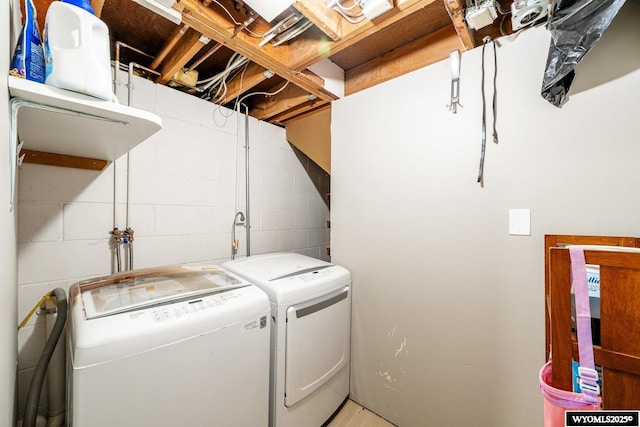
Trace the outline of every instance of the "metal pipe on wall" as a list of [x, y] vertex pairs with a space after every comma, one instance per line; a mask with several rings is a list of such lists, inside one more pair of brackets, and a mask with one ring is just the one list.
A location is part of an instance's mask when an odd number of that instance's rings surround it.
[[245, 140], [245, 177], [246, 217], [245, 223], [246, 233], [246, 257], [250, 256], [250, 184], [249, 177], [250, 179], [249, 148], [250, 148], [249, 141], [249, 112], [248, 107], [246, 104], [240, 104], [239, 111], [242, 105], [245, 107], [245, 118], [244, 116], [245, 130], [244, 134]]
[[[131, 181], [131, 169], [132, 165], [131, 158], [131, 153], [127, 151], [127, 164], [126, 187], [126, 202], [125, 207], [126, 211], [125, 220], [124, 241], [127, 245], [128, 253], [127, 261], [128, 261], [127, 269], [130, 270], [134, 269], [133, 262], [133, 240], [134, 230], [130, 227]], [[133, 70], [137, 68], [158, 76], [160, 75], [160, 73], [147, 67], [141, 65], [130, 61], [128, 71], [128, 80], [127, 84], [128, 92], [127, 105], [131, 107], [132, 101], [132, 92], [133, 86], [132, 82], [133, 76]]]
[[[125, 229], [122, 231], [118, 229], [118, 196], [117, 161], [113, 161], [113, 228], [110, 232], [114, 243], [114, 247], [116, 267], [115, 271], [120, 272], [123, 267], [120, 245], [124, 242], [128, 244], [128, 256], [124, 259], [128, 261], [127, 269], [133, 269], [133, 231], [129, 226], [130, 215], [129, 211], [130, 205], [131, 167], [131, 160], [130, 153], [127, 151], [126, 201], [125, 210], [126, 208]], [[115, 58], [113, 80], [113, 92], [117, 99], [117, 90], [119, 83], [118, 78], [118, 74], [120, 70], [120, 47], [125, 48], [154, 60], [154, 56], [150, 55], [143, 51], [119, 41], [115, 41]], [[133, 62], [130, 62], [128, 70], [127, 95], [127, 106], [131, 106], [132, 100], [132, 83], [133, 69], [137, 67], [153, 74], [160, 75], [155, 71]]]

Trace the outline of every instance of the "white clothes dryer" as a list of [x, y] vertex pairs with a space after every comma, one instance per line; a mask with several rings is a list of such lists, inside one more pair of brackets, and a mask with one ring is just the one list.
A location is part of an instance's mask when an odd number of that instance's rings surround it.
[[240, 278], [217, 267], [193, 267], [179, 266], [125, 272], [77, 283], [70, 288], [70, 312], [68, 356], [68, 425], [80, 427], [140, 427], [144, 426], [165, 427], [187, 426], [262, 427], [268, 424], [270, 313], [269, 301], [264, 292]]
[[351, 294], [351, 275], [345, 268], [313, 258], [293, 253], [274, 253], [252, 256], [223, 263], [223, 267], [243, 277], [266, 292], [271, 302], [272, 335], [271, 346], [271, 362], [270, 427], [319, 427], [336, 411], [349, 394]]

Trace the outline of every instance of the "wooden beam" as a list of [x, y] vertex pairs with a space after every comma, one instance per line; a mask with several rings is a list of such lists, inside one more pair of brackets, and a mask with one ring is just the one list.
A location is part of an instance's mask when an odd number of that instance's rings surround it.
[[99, 18], [101, 17], [101, 14], [104, 6], [105, 0], [91, 0], [91, 5], [94, 10], [94, 15]]
[[156, 70], [161, 63], [172, 50], [180, 39], [184, 36], [189, 26], [184, 25], [180, 25], [175, 28], [172, 33], [166, 41], [160, 51], [156, 56], [154, 60], [150, 66], [151, 69]]
[[346, 72], [345, 96], [389, 80], [447, 58], [451, 51], [459, 47], [458, 35], [452, 27], [447, 27], [423, 37], [354, 68]]
[[276, 95], [268, 97], [264, 97], [255, 101], [250, 111], [251, 116], [259, 120], [266, 120], [283, 112], [309, 101], [309, 92], [292, 84], [288, 84], [288, 86], [281, 92]]
[[288, 51], [288, 45], [274, 47], [269, 44], [262, 47], [258, 46], [260, 39], [254, 38], [243, 32], [236, 33], [234, 24], [229, 21], [228, 17], [214, 7], [208, 8], [199, 3], [198, 0], [177, 0], [183, 9], [183, 22], [210, 38], [225, 45], [230, 49], [246, 57], [250, 60], [268, 69], [299, 87], [323, 100], [330, 101], [339, 97], [325, 89], [323, 84], [318, 85], [318, 80], [296, 70], [292, 70], [287, 64], [289, 56]]
[[460, 0], [443, 0], [446, 9], [451, 19], [455, 29], [465, 50], [473, 49], [475, 46], [473, 31], [469, 29], [464, 20], [464, 3]]
[[317, 27], [332, 40], [336, 41], [341, 38], [342, 28], [342, 23], [344, 20], [338, 13], [326, 7], [326, 2], [323, 0], [295, 0], [292, 6], [306, 17]]
[[345, 20], [342, 24], [342, 36], [340, 40], [334, 42], [328, 41], [309, 40], [308, 38], [299, 38], [292, 41], [289, 45], [289, 59], [288, 66], [293, 70], [302, 70], [328, 56], [341, 51], [364, 39], [372, 34], [398, 22], [410, 15], [434, 2], [436, 0], [407, 0], [382, 16], [376, 20], [375, 24], [369, 20], [365, 20], [358, 24], [351, 24]]
[[101, 170], [105, 168], [109, 162], [104, 160], [65, 155], [22, 149], [20, 153], [25, 155], [23, 162], [26, 163], [46, 165], [57, 166], [72, 168], [91, 170]]
[[180, 70], [188, 61], [192, 59], [201, 48], [206, 45], [207, 40], [203, 39], [202, 35], [199, 31], [189, 28], [184, 35], [179, 39], [175, 48], [171, 50], [165, 59], [160, 70], [161, 75], [158, 79], [157, 83], [164, 84], [168, 83], [178, 70]]
[[311, 100], [297, 106], [277, 115], [271, 117], [269, 121], [271, 123], [284, 125], [292, 121], [295, 121], [304, 117], [313, 112], [319, 111], [319, 110], [330, 107], [330, 103], [316, 99], [317, 100]]
[[243, 93], [261, 83], [268, 78], [265, 74], [267, 70], [263, 67], [255, 63], [250, 63], [242, 73], [235, 76], [231, 81], [227, 83], [227, 88], [225, 96], [221, 99], [218, 100], [212, 99], [212, 102], [223, 105], [229, 102]]
[[[298, 115], [294, 117], [288, 118], [281, 120], [281, 123], [286, 125], [286, 124], [297, 121], [297, 120], [302, 119], [308, 116], [324, 110], [331, 108], [331, 103], [327, 103], [323, 104], [319, 104], [312, 109], [305, 111]], [[280, 116], [275, 116], [278, 117]]]

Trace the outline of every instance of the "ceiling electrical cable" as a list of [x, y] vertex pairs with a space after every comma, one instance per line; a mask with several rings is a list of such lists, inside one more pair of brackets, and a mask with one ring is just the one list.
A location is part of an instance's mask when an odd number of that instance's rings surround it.
[[256, 92], [252, 92], [247, 94], [238, 100], [235, 104], [234, 109], [247, 98], [251, 96], [262, 95], [268, 97], [276, 95], [283, 91], [288, 85], [291, 82], [287, 81], [286, 81], [284, 85], [280, 88], [277, 90], [273, 92], [266, 92], [262, 91]]
[[356, 16], [353, 17], [349, 15], [345, 12], [340, 9], [332, 9], [334, 10], [340, 14], [344, 19], [353, 24], [357, 24], [365, 20], [366, 18], [363, 14], [359, 16], [355, 17]]
[[242, 25], [242, 23], [238, 22], [233, 16], [228, 9], [217, 0], [212, 0], [212, 2], [216, 3], [219, 7], [223, 9], [233, 22], [236, 25]]
[[504, 11], [501, 7], [501, 5], [497, 0], [493, 2], [495, 3], [494, 4], [498, 13], [502, 15], [506, 15], [511, 14], [511, 10]]
[[341, 0], [336, 0], [335, 2], [335, 6], [336, 6], [344, 11], [348, 11], [347, 12], [353, 9], [361, 4], [361, 0], [355, 0], [353, 4], [351, 6], [347, 7], [343, 6], [340, 1]]
[[[249, 64], [249, 61], [246, 61], [242, 66], [237, 68], [233, 70], [228, 74], [226, 78], [221, 81], [215, 94], [210, 97], [213, 102], [217, 103], [225, 98], [227, 94], [227, 82], [233, 79], [241, 72], [242, 72], [240, 83], [242, 86], [242, 77], [245, 71]], [[239, 69], [242, 68], [242, 70]]]
[[361, 10], [359, 13], [355, 13], [349, 12], [357, 6], [361, 6], [361, 0], [355, 0], [351, 6], [347, 7], [343, 6], [340, 2], [340, 0], [332, 0], [327, 4], [327, 8], [333, 10], [341, 15], [344, 19], [353, 24], [357, 24], [367, 19]]
[[210, 99], [214, 90], [218, 90], [220, 85], [237, 69], [245, 65], [249, 60], [245, 57], [235, 52], [230, 58], [225, 69], [219, 73], [209, 78], [201, 80], [197, 82], [198, 87], [204, 91], [207, 91], [207, 95]]
[[254, 37], [259, 38], [263, 38], [266, 34], [259, 34], [252, 31], [248, 28], [246, 26], [253, 22], [255, 18], [251, 16], [249, 18], [245, 23], [238, 22], [233, 16], [228, 9], [217, 0], [211, 0], [216, 4], [226, 12], [226, 13], [235, 25], [242, 26], [248, 33]]

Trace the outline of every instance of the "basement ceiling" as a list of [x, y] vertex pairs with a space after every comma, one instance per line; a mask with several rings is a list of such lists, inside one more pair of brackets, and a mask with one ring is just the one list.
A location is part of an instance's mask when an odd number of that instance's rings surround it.
[[[372, 19], [345, 17], [338, 12], [339, 7], [327, 8], [328, 0], [296, 0], [269, 23], [241, 0], [135, 0], [142, 3], [152, 1], [169, 5], [174, 17], [170, 20], [131, 0], [92, 0], [96, 14], [109, 26], [113, 60], [117, 59], [123, 68], [134, 62], [135, 72], [154, 81], [231, 108], [239, 101], [248, 106], [250, 115], [274, 124], [283, 125], [328, 107], [332, 101], [447, 58], [452, 50], [467, 50], [481, 44], [485, 35], [493, 38], [512, 33], [510, 14], [499, 14], [493, 23], [477, 31], [470, 29], [464, 19], [464, 11], [469, 5], [461, 0], [394, 0], [391, 9]], [[287, 25], [295, 19], [299, 35], [276, 46], [264, 36], [274, 28]], [[44, 28], [44, 17], [51, 0], [35, 0], [40, 27]], [[511, 0], [495, 3], [498, 10], [509, 10]], [[355, 0], [338, 0], [348, 10]], [[357, 4], [348, 13], [358, 16], [361, 8]], [[385, 3], [385, 0], [361, 0], [376, 4]], [[274, 0], [252, 0], [253, 4]]]

